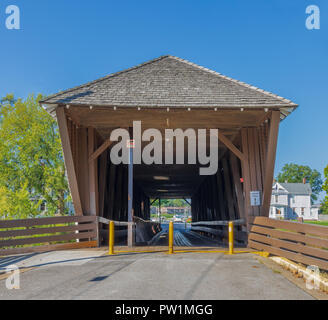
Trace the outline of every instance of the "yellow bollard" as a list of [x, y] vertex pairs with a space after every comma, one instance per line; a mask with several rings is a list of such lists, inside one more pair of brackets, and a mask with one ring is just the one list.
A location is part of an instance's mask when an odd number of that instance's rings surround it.
[[115, 232], [115, 225], [114, 221], [110, 221], [109, 228], [109, 255], [113, 255], [115, 254], [114, 252], [114, 248]]
[[174, 226], [173, 222], [170, 222], [169, 227], [169, 254], [173, 254], [174, 252], [174, 247], [173, 249], [174, 243]]
[[234, 224], [233, 222], [229, 222], [229, 254], [232, 255], [234, 254]]

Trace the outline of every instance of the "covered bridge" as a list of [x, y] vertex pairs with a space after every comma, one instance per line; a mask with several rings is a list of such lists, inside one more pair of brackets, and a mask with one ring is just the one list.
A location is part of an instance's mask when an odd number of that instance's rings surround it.
[[[242, 218], [247, 222], [251, 216], [268, 216], [271, 197], [278, 135], [280, 122], [297, 108], [296, 104], [286, 99], [179, 58], [172, 56], [164, 56], [123, 71], [112, 74], [98, 80], [55, 94], [40, 102], [48, 112], [57, 117], [63, 148], [69, 183], [76, 215], [94, 215], [121, 221], [130, 221], [134, 215], [146, 220], [150, 218], [150, 199], [161, 198], [181, 198], [192, 199], [192, 209], [193, 221], [234, 220]], [[192, 164], [160, 164], [114, 165], [110, 159], [110, 150], [114, 145], [110, 138], [112, 131], [118, 128], [132, 129], [134, 121], [141, 121], [143, 130], [154, 127], [162, 132], [166, 129], [218, 129], [219, 150], [218, 171], [211, 176], [203, 176], [199, 174], [200, 163]], [[251, 203], [251, 195], [255, 196], [257, 202]], [[163, 145], [168, 141], [163, 140]], [[256, 198], [260, 194], [260, 200]]]

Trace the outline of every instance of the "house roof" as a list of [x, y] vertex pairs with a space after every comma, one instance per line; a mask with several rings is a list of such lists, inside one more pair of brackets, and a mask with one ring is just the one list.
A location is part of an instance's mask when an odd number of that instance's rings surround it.
[[312, 193], [311, 185], [309, 183], [305, 184], [301, 183], [279, 183], [288, 193], [292, 194], [307, 195], [311, 195]]
[[125, 107], [173, 107], [208, 108], [212, 107], [225, 108], [278, 108], [285, 111], [282, 115], [286, 116], [298, 106], [291, 101], [278, 96], [274, 94], [223, 75], [174, 56], [166, 55], [126, 70], [112, 74], [92, 82], [55, 94], [40, 102], [46, 105], [57, 104], [102, 107], [120, 106]]

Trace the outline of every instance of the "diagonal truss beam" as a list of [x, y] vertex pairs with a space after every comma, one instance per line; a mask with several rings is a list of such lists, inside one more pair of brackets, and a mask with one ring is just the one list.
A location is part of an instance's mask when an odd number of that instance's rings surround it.
[[247, 159], [246, 155], [239, 150], [224, 134], [220, 132], [220, 129], [218, 132], [218, 139], [233, 153], [242, 161], [247, 161]]
[[111, 146], [113, 142], [109, 139], [108, 139], [89, 157], [89, 162], [91, 162], [95, 160], [107, 149]]

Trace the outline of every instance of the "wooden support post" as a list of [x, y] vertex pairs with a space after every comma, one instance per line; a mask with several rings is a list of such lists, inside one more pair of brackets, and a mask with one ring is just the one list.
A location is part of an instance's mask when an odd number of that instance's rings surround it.
[[90, 202], [89, 179], [89, 173], [88, 150], [88, 132], [87, 128], [80, 127], [78, 130], [78, 163], [77, 167], [78, 175], [78, 182], [80, 194], [81, 201], [84, 215], [90, 215]]
[[[244, 182], [244, 194], [245, 204], [244, 202], [245, 208], [245, 217], [247, 221], [251, 218], [252, 214], [252, 208], [250, 202], [251, 183], [250, 178], [249, 161], [248, 157], [243, 161], [242, 162], [242, 171]], [[243, 153], [247, 155], [249, 154], [248, 139], [248, 132], [247, 128], [243, 128], [241, 131]]]
[[108, 205], [109, 207], [108, 212], [108, 216], [107, 218], [111, 220], [114, 220], [114, 202], [115, 192], [116, 174], [116, 166], [112, 164], [110, 166], [109, 186], [109, 198]]
[[99, 176], [99, 216], [103, 217], [104, 215], [105, 193], [106, 191], [106, 186], [107, 170], [108, 166], [107, 161], [107, 151], [104, 151], [102, 155], [100, 157]]
[[64, 107], [58, 107], [56, 110], [57, 119], [62, 143], [63, 150], [66, 169], [73, 203], [76, 215], [81, 216], [83, 215], [83, 211], [80, 196], [78, 185], [77, 177], [73, 157], [70, 139], [69, 138], [69, 133], [68, 129], [67, 120], [65, 113]]
[[264, 184], [263, 193], [263, 199], [261, 215], [267, 217], [269, 217], [270, 204], [272, 195], [272, 189], [274, 173], [275, 164], [277, 147], [280, 119], [280, 111], [273, 111], [271, 117], [269, 133], [268, 146], [266, 164]]
[[[256, 159], [255, 150], [255, 145], [254, 128], [248, 128], [248, 138], [249, 156], [248, 155], [249, 160], [250, 178], [251, 190], [249, 191], [260, 191], [257, 181], [257, 175], [256, 164], [255, 157]], [[259, 216], [260, 214], [260, 207], [252, 207], [252, 212], [254, 216]]]

